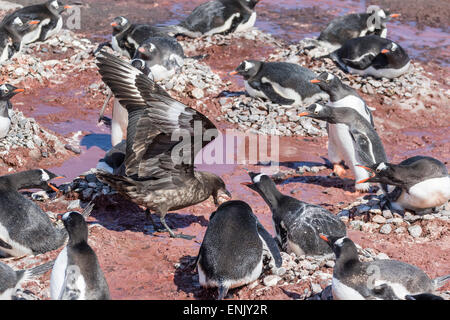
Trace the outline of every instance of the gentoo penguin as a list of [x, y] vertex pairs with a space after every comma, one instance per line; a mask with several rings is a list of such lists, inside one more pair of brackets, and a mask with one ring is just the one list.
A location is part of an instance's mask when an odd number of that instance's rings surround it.
[[426, 156], [417, 156], [407, 159], [398, 164], [393, 164], [385, 162], [377, 163], [367, 167], [363, 166], [370, 174], [370, 177], [362, 181], [375, 182], [395, 186], [395, 190], [386, 195], [391, 206], [395, 210], [404, 211], [405, 209], [412, 210], [416, 212], [430, 211], [426, 209], [432, 209], [443, 205], [449, 201], [450, 197], [450, 179], [447, 168], [442, 162], [434, 158]]
[[[136, 54], [136, 50], [149, 38], [154, 37], [165, 37], [169, 35], [162, 28], [145, 24], [133, 24], [126, 18], [122, 16], [117, 16], [110, 25], [113, 27], [113, 33], [111, 42], [111, 46], [113, 50], [131, 59]], [[95, 51], [99, 51], [104, 44], [103, 44]]]
[[239, 287], [257, 280], [263, 271], [263, 262], [267, 256], [271, 261], [272, 272], [276, 273], [277, 268], [281, 268], [282, 260], [281, 255], [274, 239], [262, 226], [248, 204], [242, 201], [229, 201], [219, 206], [217, 210], [210, 216], [210, 221], [197, 257], [197, 268], [201, 287], [218, 287], [218, 300], [225, 298], [229, 289]]
[[56, 249], [62, 246], [67, 237], [67, 235], [64, 229], [55, 227], [46, 213], [41, 210], [39, 206], [19, 193], [18, 190], [23, 189], [57, 189], [48, 182], [53, 179], [62, 178], [57, 176], [49, 171], [44, 169], [39, 169], [21, 172], [0, 177], [0, 254], [6, 254], [12, 256], [34, 255], [48, 252]]
[[[8, 31], [3, 27], [0, 26], [0, 63], [4, 62], [8, 60], [13, 57], [14, 54], [18, 52], [16, 49], [17, 45], [16, 43], [16, 46], [14, 46], [12, 38]], [[20, 45], [18, 47], [20, 50]]]
[[88, 244], [88, 227], [83, 215], [77, 212], [68, 212], [57, 217], [62, 220], [69, 235], [69, 240], [67, 246], [61, 251], [56, 260], [52, 272], [50, 282], [50, 294], [52, 300], [110, 300], [109, 288], [94, 251]]
[[54, 261], [46, 263], [30, 269], [24, 270], [18, 270], [16, 271], [4, 263], [0, 262], [0, 300], [11, 300], [21, 285], [23, 283], [29, 279], [43, 274], [52, 269]]
[[1, 23], [2, 27], [9, 33], [12, 39], [13, 43], [13, 48], [16, 53], [21, 51], [23, 44], [27, 44], [35, 41], [39, 38], [40, 32], [39, 25], [41, 21], [40, 20], [32, 19], [26, 16], [18, 17], [20, 16], [7, 16]]
[[183, 66], [185, 57], [183, 49], [176, 39], [169, 37], [154, 37], [146, 39], [139, 47], [133, 59], [139, 59], [143, 60], [151, 71], [154, 81], [160, 81], [171, 77]]
[[19, 93], [24, 92], [24, 89], [20, 89], [13, 86], [9, 84], [0, 85], [0, 139], [5, 137], [8, 133], [10, 128], [11, 122], [9, 114], [9, 111], [12, 107], [10, 100], [12, 98]]
[[[383, 162], [387, 162], [387, 157], [381, 140], [371, 123], [357, 111], [353, 108], [343, 107], [336, 108], [316, 103], [306, 108], [306, 112], [299, 113], [299, 116], [306, 116], [325, 121], [331, 124], [343, 124], [347, 126], [349, 134], [351, 138], [351, 144], [343, 144], [342, 146], [347, 149], [344, 153], [342, 150], [335, 151], [345, 157], [351, 155], [349, 159], [345, 158], [344, 161], [353, 168], [357, 165], [371, 166], [376, 163]], [[370, 190], [370, 183], [360, 183], [355, 186], [358, 191], [364, 192]], [[353, 169], [355, 174], [360, 174], [358, 170]], [[383, 191], [387, 190], [385, 185], [382, 185]]]
[[341, 237], [346, 236], [346, 228], [344, 223], [337, 217], [332, 214], [327, 210], [319, 206], [306, 203], [297, 199], [283, 194], [279, 192], [271, 178], [264, 174], [259, 174], [248, 172], [253, 182], [243, 184], [260, 194], [272, 211], [272, 219], [280, 246], [283, 250], [289, 253], [294, 252], [297, 256], [306, 255], [319, 255], [331, 252], [330, 248], [320, 239], [319, 234], [325, 232]]
[[119, 143], [111, 148], [105, 155], [102, 159], [100, 159], [96, 167], [97, 170], [102, 170], [116, 175], [120, 175], [119, 171], [121, 167], [125, 160], [126, 148], [126, 140], [124, 140]]
[[[352, 146], [352, 140], [347, 126], [343, 124], [333, 124], [327, 123], [328, 143], [328, 157], [333, 166], [333, 171], [336, 175], [341, 176], [345, 173], [345, 168], [340, 164], [344, 161], [349, 168], [351, 168], [356, 180], [359, 181], [368, 178], [368, 173], [363, 169], [357, 166], [354, 150]], [[354, 89], [345, 84], [336, 76], [327, 72], [323, 72], [315, 79], [310, 82], [316, 84], [325, 92], [330, 96], [330, 101], [327, 105], [335, 108], [348, 107], [355, 110], [374, 126], [373, 117], [368, 107], [365, 102]], [[357, 189], [363, 189], [368, 186], [355, 185]]]
[[316, 79], [316, 74], [310, 70], [293, 63], [279, 62], [267, 62], [252, 60], [245, 60], [239, 65], [235, 71], [228, 73], [232, 75], [238, 74], [244, 77], [246, 90], [250, 96], [257, 97], [270, 100], [275, 103], [282, 105], [292, 105], [299, 106], [304, 104], [308, 105], [322, 99], [329, 99], [328, 95], [315, 85], [311, 84], [311, 80]]
[[410, 64], [410, 59], [408, 55], [400, 45], [388, 39], [382, 38], [376, 35], [371, 35], [363, 37], [356, 38], [346, 41], [342, 47], [330, 54], [330, 56], [344, 71], [365, 76], [372, 76], [378, 78], [387, 78], [391, 79], [401, 76], [409, 70]]
[[[162, 224], [172, 237], [187, 237], [183, 235], [175, 235], [167, 225], [164, 218], [168, 211], [181, 209], [205, 201], [212, 195], [217, 204], [220, 193], [230, 195], [222, 179], [213, 173], [194, 171], [194, 159], [197, 152], [210, 142], [204, 140], [196, 152], [187, 151], [180, 146], [188, 142], [181, 140], [173, 139], [172, 135], [181, 131], [185, 134], [185, 138], [191, 140], [198, 139], [197, 134], [204, 134], [207, 130], [218, 134], [217, 128], [209, 119], [199, 112], [170, 97], [168, 93], [147, 76], [126, 62], [112, 55], [102, 51], [97, 57], [99, 70], [103, 80], [110, 88], [114, 95], [128, 111], [127, 144], [125, 159], [125, 176], [116, 176], [103, 171], [97, 173], [98, 179], [107, 184], [124, 196], [134, 202], [156, 212], [160, 219]], [[197, 129], [201, 128], [200, 132], [194, 129], [194, 122]]]
[[225, 34], [236, 32], [241, 32], [253, 27], [256, 20], [256, 13], [254, 9], [256, 5], [260, 0], [213, 0], [202, 4], [194, 9], [190, 15], [178, 25], [165, 27], [171, 36], [179, 34], [194, 38], [204, 35]]
[[[73, 6], [67, 5], [63, 5], [61, 1], [55, 0], [49, 0], [42, 4], [27, 6], [17, 10], [7, 17], [9, 19], [14, 19], [17, 17], [21, 18], [25, 16], [31, 19], [40, 21], [36, 30], [26, 41], [24, 41], [25, 44], [39, 40], [40, 41], [45, 41], [59, 32], [62, 28], [63, 24], [63, 20], [61, 14], [67, 9], [69, 9]], [[39, 37], [35, 37], [38, 33]]]
[[426, 293], [432, 293], [443, 285], [450, 279], [450, 275], [437, 278], [433, 280], [428, 277], [423, 271], [415, 266], [399, 261], [387, 259], [388, 260], [377, 260], [369, 262], [360, 262], [358, 256], [357, 249], [353, 241], [346, 237], [340, 238], [321, 234], [321, 237], [332, 249], [336, 256], [336, 263], [333, 271], [332, 286], [332, 291], [334, 300], [360, 300], [387, 299], [404, 300], [407, 295], [414, 295]]

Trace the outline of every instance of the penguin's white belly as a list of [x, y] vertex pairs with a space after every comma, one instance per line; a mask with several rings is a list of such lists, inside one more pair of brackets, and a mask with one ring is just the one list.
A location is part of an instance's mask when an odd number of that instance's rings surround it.
[[68, 262], [67, 251], [67, 247], [64, 248], [60, 253], [55, 261], [52, 271], [50, 281], [50, 295], [52, 300], [58, 300], [61, 295], [65, 280], [65, 276]]
[[332, 290], [333, 300], [365, 300], [365, 299], [359, 292], [352, 288], [344, 284], [334, 277], [332, 279]]
[[61, 31], [63, 25], [63, 21], [62, 17], [59, 17], [57, 24], [55, 28], [48, 31], [46, 36], [45, 39], [46, 40], [50, 38], [55, 35]]
[[212, 29], [209, 31], [204, 34], [206, 35], [212, 35], [218, 33], [222, 33], [227, 31], [230, 29], [234, 18], [240, 16], [240, 13], [234, 13], [234, 14], [230, 16], [231, 17], [227, 19], [223, 25]]
[[39, 27], [34, 30], [33, 31], [26, 34], [22, 37], [22, 43], [27, 44], [37, 41], [39, 39], [41, 31], [41, 27]]
[[11, 239], [8, 231], [0, 222], [0, 239], [11, 246], [12, 248], [13, 249], [0, 248], [0, 252], [1, 251], [9, 255], [14, 257], [18, 257], [26, 255], [31, 255], [33, 254], [32, 250], [22, 245]]
[[367, 113], [365, 106], [365, 102], [361, 99], [353, 95], [349, 95], [337, 101], [333, 102], [330, 103], [330, 106], [338, 108], [341, 107], [346, 107], [351, 108], [355, 110], [360, 114], [368, 121], [370, 122], [370, 114]]
[[257, 14], [255, 13], [257, 12], [253, 12], [250, 17], [247, 21], [247, 22], [239, 24], [235, 31], [236, 32], [241, 32], [253, 27], [256, 21]]
[[11, 120], [7, 117], [1, 117], [0, 115], [0, 139], [5, 137], [8, 133], [10, 128], [11, 122]]
[[250, 96], [264, 99], [268, 99], [264, 92], [257, 90], [253, 88], [249, 85], [247, 81], [244, 82], [245, 88], [247, 92]]
[[402, 75], [408, 71], [410, 66], [410, 61], [407, 61], [409, 62], [402, 67], [403, 68], [398, 69], [390, 68], [376, 69], [371, 66], [363, 70], [355, 69], [348, 66], [348, 71], [353, 74], [365, 75], [369, 75], [374, 77], [377, 78], [386, 78], [390, 79], [398, 77]]
[[328, 129], [329, 140], [328, 143], [328, 152], [329, 160], [333, 163], [338, 163], [344, 160], [349, 167], [356, 164], [356, 155], [355, 150], [352, 139], [347, 126], [343, 124], [329, 124]]
[[444, 177], [440, 178], [435, 178], [426, 180], [415, 185], [409, 189], [409, 192], [403, 192], [396, 202], [398, 204], [404, 208], [415, 209], [424, 209], [437, 207], [446, 203], [450, 198], [450, 177]]
[[119, 103], [118, 99], [115, 99], [114, 102], [113, 107], [111, 127], [111, 142], [113, 147], [123, 140], [123, 136], [126, 131], [128, 124], [128, 113], [126, 109]]
[[[262, 256], [257, 265], [251, 273], [240, 279], [227, 279], [222, 282], [222, 286], [229, 288], [234, 288], [242, 286], [252, 282], [258, 279], [261, 274], [263, 270], [263, 261]], [[197, 266], [199, 277], [199, 281], [200, 285], [206, 288], [211, 287], [219, 287], [221, 284], [217, 281], [212, 279], [208, 279], [204, 271], [201, 267], [200, 259]]]
[[114, 51], [115, 51], [121, 54], [126, 57], [131, 58], [127, 50], [125, 50], [120, 47], [119, 46], [117, 40], [115, 36], [113, 36], [111, 41], [111, 45]]

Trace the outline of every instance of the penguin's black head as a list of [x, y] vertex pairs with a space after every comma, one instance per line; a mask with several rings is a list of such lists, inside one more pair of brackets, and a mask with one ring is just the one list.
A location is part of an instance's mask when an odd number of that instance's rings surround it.
[[56, 15], [59, 15], [67, 9], [69, 9], [73, 7], [69, 5], [64, 5], [61, 1], [55, 0], [50, 0], [46, 2], [46, 5], [50, 12], [51, 12]]
[[321, 120], [324, 120], [328, 122], [333, 123], [333, 111], [331, 107], [317, 103], [314, 103], [306, 108], [306, 111], [299, 114], [297, 115], [301, 117], [305, 116]]
[[383, 54], [387, 56], [391, 55], [395, 55], [397, 53], [401, 50], [400, 46], [394, 42], [391, 42], [381, 50], [381, 54]]
[[347, 237], [339, 237], [331, 236], [320, 234], [320, 238], [327, 242], [327, 243], [335, 254], [337, 260], [341, 257], [351, 259], [356, 257], [357, 260], [358, 256], [356, 246], [352, 240]]
[[246, 80], [255, 76], [259, 71], [261, 67], [262, 63], [261, 61], [251, 60], [244, 60], [235, 70], [229, 73], [229, 75], [234, 75], [238, 74], [244, 77]]
[[72, 211], [74, 212], [68, 212], [64, 214], [58, 216], [58, 220], [62, 220], [65, 227], [69, 235], [69, 244], [77, 244], [83, 242], [87, 242], [88, 236], [88, 227], [83, 215], [78, 212]]
[[24, 92], [24, 89], [20, 89], [13, 86], [9, 84], [4, 84], [0, 86], [0, 100], [4, 100], [2, 101], [8, 100], [15, 96], [15, 95], [19, 93]]
[[111, 24], [112, 27], [115, 32], [120, 32], [126, 29], [130, 24], [129, 20], [124, 17], [120, 16], [119, 16], [115, 18]]
[[147, 65], [144, 60], [140, 59], [134, 59], [131, 61], [131, 65], [143, 73], [151, 79], [153, 79], [153, 75], [150, 69], [150, 68], [147, 67]]
[[153, 43], [149, 41], [145, 41], [136, 51], [136, 55], [135, 53], [134, 59], [141, 59], [145, 61], [151, 65], [153, 65], [152, 61], [157, 60], [158, 60], [159, 56], [160, 56], [160, 52], [157, 46]]
[[389, 10], [380, 9], [378, 10], [377, 10], [375, 14], [378, 16], [379, 20], [384, 27], [386, 25], [384, 24], [394, 18], [396, 18], [400, 16], [400, 14], [391, 14]]
[[41, 189], [47, 191], [52, 191], [50, 190], [56, 191], [60, 191], [50, 183], [51, 180], [56, 179], [64, 178], [63, 176], [59, 176], [47, 170], [43, 169], [36, 169], [22, 172], [20, 177], [18, 181], [16, 181], [18, 189]]
[[59, 176], [45, 169], [39, 169], [39, 179], [39, 187], [44, 190], [48, 191], [52, 190], [56, 192], [60, 191], [59, 190], [49, 182], [52, 180], [66, 178], [63, 176]]
[[330, 73], [326, 72], [322, 72], [317, 78], [310, 81], [311, 83], [316, 84], [324, 91], [328, 93], [342, 86], [342, 83], [340, 79], [336, 76]]
[[261, 1], [262, 0], [238, 0], [238, 2], [239, 2], [244, 6], [249, 7], [247, 8], [253, 9], [256, 5], [257, 3]]
[[272, 179], [267, 175], [263, 173], [259, 173], [249, 172], [248, 173], [252, 181], [251, 183], [241, 183], [242, 185], [247, 187], [260, 194], [265, 200], [267, 195], [272, 193], [274, 188], [276, 189], [276, 186]]
[[403, 184], [401, 180], [396, 177], [396, 166], [383, 162], [369, 166], [356, 165], [362, 168], [369, 172], [370, 176], [369, 178], [355, 182], [358, 184], [367, 182], [387, 184], [400, 186]]

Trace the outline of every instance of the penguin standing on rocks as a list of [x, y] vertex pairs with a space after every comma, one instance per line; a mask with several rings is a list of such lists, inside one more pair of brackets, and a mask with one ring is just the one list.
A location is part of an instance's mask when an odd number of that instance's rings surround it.
[[333, 300], [373, 300], [377, 299], [388, 300], [405, 300], [407, 296], [414, 295], [429, 294], [433, 294], [435, 290], [441, 287], [450, 279], [450, 275], [437, 278], [433, 280], [429, 278], [425, 272], [415, 266], [400, 261], [392, 260], [377, 260], [369, 262], [360, 262], [359, 259], [357, 249], [353, 241], [346, 237], [340, 238], [321, 234], [321, 237], [332, 249], [336, 256], [336, 263], [333, 271], [332, 286]]
[[[369, 177], [368, 173], [363, 169], [357, 166], [352, 138], [349, 132], [348, 127], [344, 124], [335, 124], [327, 123], [328, 143], [328, 157], [333, 166], [333, 171], [336, 175], [341, 176], [345, 173], [345, 168], [340, 164], [344, 161], [347, 166], [353, 171], [356, 181], [364, 180]], [[364, 101], [353, 88], [345, 84], [336, 76], [327, 72], [323, 72], [315, 79], [310, 82], [316, 84], [325, 92], [330, 96], [330, 101], [327, 105], [334, 108], [347, 107], [355, 110], [369, 122], [374, 127], [373, 118], [369, 108]], [[367, 186], [362, 186], [357, 184], [355, 189], [363, 189]]]
[[54, 264], [54, 260], [50, 262], [46, 263], [28, 270], [20, 270], [16, 271], [7, 265], [0, 262], [0, 300], [11, 300], [19, 288], [21, 284], [31, 278], [44, 274], [48, 271], [51, 270]]
[[218, 287], [218, 300], [225, 298], [229, 289], [239, 287], [257, 280], [263, 271], [263, 265], [265, 258], [270, 258], [272, 267], [272, 272], [277, 273], [277, 268], [281, 268], [282, 260], [281, 255], [274, 239], [262, 226], [248, 204], [242, 201], [229, 201], [219, 206], [211, 216], [197, 259], [197, 266], [200, 284], [204, 287]]
[[278, 191], [274, 182], [267, 175], [248, 172], [253, 182], [243, 184], [260, 194], [272, 211], [272, 217], [280, 247], [285, 251], [289, 253], [294, 252], [297, 256], [306, 255], [320, 255], [332, 252], [330, 248], [320, 239], [319, 234], [325, 232], [343, 238], [346, 234], [346, 228], [344, 223], [338, 218], [325, 209], [319, 206], [306, 203], [289, 196], [284, 195]]
[[[18, 52], [16, 49], [18, 45], [14, 46], [13, 41], [11, 36], [7, 30], [4, 27], [0, 26], [0, 63], [4, 62], [8, 60], [13, 57], [14, 54]], [[18, 47], [20, 50], [20, 45]]]
[[398, 77], [402, 75], [408, 71], [410, 66], [410, 59], [408, 55], [402, 47], [393, 41], [374, 35], [350, 39], [340, 48], [330, 54], [331, 59], [337, 63], [343, 70], [349, 73], [367, 76], [372, 76], [376, 78], [386, 78], [390, 79]]
[[51, 275], [50, 285], [51, 299], [54, 300], [110, 300], [109, 288], [95, 253], [88, 243], [88, 227], [83, 215], [77, 212], [69, 212], [57, 217], [62, 220], [69, 235], [69, 240], [67, 246], [61, 251], [56, 260]]
[[450, 200], [450, 179], [447, 168], [442, 162], [434, 158], [425, 156], [417, 156], [407, 159], [398, 164], [392, 164], [384, 162], [374, 164], [368, 167], [360, 166], [370, 172], [370, 177], [360, 182], [364, 183], [366, 181], [370, 182], [388, 184], [396, 188], [386, 196], [392, 209], [402, 212], [406, 209], [414, 211], [417, 213], [425, 213], [445, 204]]
[[146, 39], [139, 47], [133, 59], [140, 59], [144, 61], [151, 72], [154, 81], [160, 81], [171, 77], [183, 66], [185, 57], [183, 49], [176, 39], [169, 37], [154, 37]]
[[7, 16], [1, 23], [2, 28], [8, 32], [11, 37], [13, 43], [12, 48], [16, 54], [21, 51], [23, 44], [27, 44], [35, 41], [39, 38], [40, 34], [40, 27], [39, 29], [40, 20], [31, 19], [26, 16], [18, 17], [11, 16]]
[[59, 190], [50, 184], [50, 180], [60, 178], [46, 169], [39, 169], [21, 172], [0, 177], [0, 254], [14, 256], [34, 255], [48, 252], [57, 249], [62, 246], [68, 235], [63, 228], [54, 227], [48, 215], [36, 204], [19, 193], [18, 190], [23, 189], [28, 189]]
[[21, 18], [24, 17], [35, 20], [39, 20], [40, 22], [33, 34], [29, 36], [29, 38], [25, 44], [35, 41], [44, 41], [55, 35], [62, 29], [63, 21], [61, 14], [67, 9], [73, 8], [69, 5], [63, 5], [61, 1], [55, 0], [49, 0], [42, 4], [27, 6], [17, 10], [5, 18], [13, 20], [17, 17]]
[[[306, 112], [299, 113], [299, 116], [306, 116], [325, 121], [331, 124], [342, 124], [346, 125], [348, 129], [348, 133], [351, 137], [352, 143], [342, 145], [347, 151], [337, 151], [344, 156], [352, 155], [351, 159], [344, 159], [344, 161], [353, 167], [357, 165], [371, 166], [376, 163], [383, 162], [387, 162], [387, 157], [381, 140], [371, 123], [357, 111], [353, 108], [343, 107], [336, 108], [316, 103], [306, 108]], [[362, 181], [357, 181], [355, 189], [364, 193], [370, 189], [370, 183], [358, 183]], [[387, 189], [386, 185], [381, 186], [385, 193]], [[354, 170], [355, 176], [360, 171]]]
[[178, 25], [164, 27], [172, 35], [184, 35], [189, 37], [196, 38], [204, 35], [223, 34], [227, 34], [235, 32], [241, 32], [253, 27], [256, 20], [256, 13], [254, 9], [256, 5], [260, 0], [213, 0], [202, 4], [194, 9], [190, 15]]
[[9, 114], [9, 110], [12, 109], [12, 105], [10, 99], [19, 93], [24, 92], [24, 89], [20, 89], [13, 86], [9, 84], [4, 84], [0, 86], [0, 139], [4, 138], [8, 134], [11, 124], [11, 120]]
[[332, 20], [321, 32], [317, 40], [311, 40], [311, 44], [319, 49], [312, 52], [308, 55], [317, 57], [329, 54], [329, 53], [338, 49], [347, 41], [351, 39], [371, 35], [377, 35], [385, 39], [387, 35], [387, 28], [386, 23], [392, 19], [400, 16], [400, 14], [392, 14], [384, 9], [373, 10], [363, 13], [354, 13], [345, 15]]
[[246, 90], [250, 96], [271, 100], [273, 102], [282, 105], [291, 105], [298, 106], [303, 105], [308, 105], [322, 99], [329, 99], [328, 95], [315, 85], [311, 84], [311, 80], [316, 79], [316, 74], [310, 70], [295, 64], [283, 62], [267, 62], [252, 60], [245, 60], [229, 75], [234, 75], [238, 74], [244, 77]]

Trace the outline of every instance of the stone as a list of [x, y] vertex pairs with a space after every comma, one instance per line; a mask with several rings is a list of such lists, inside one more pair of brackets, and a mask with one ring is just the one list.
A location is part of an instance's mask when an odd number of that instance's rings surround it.
[[392, 219], [393, 217], [392, 212], [389, 210], [383, 210], [382, 213], [383, 217], [387, 219]]
[[406, 232], [406, 229], [404, 227], [401, 227], [397, 228], [394, 232], [397, 234], [401, 234]]
[[277, 285], [277, 284], [282, 278], [276, 275], [268, 275], [270, 276], [266, 276], [263, 280], [264, 285], [268, 287]]
[[412, 237], [417, 238], [421, 236], [422, 232], [422, 228], [418, 225], [416, 225], [409, 227], [408, 230], [409, 233]]
[[315, 283], [312, 283], [311, 285], [311, 289], [313, 293], [313, 294], [317, 294], [323, 291], [322, 290], [322, 289], [320, 285]]
[[67, 207], [67, 210], [70, 211], [74, 210], [81, 207], [81, 202], [78, 198], [78, 200], [75, 200], [71, 201]]
[[361, 230], [361, 229], [364, 224], [364, 222], [359, 220], [354, 220], [350, 222], [350, 227], [353, 229], [357, 230]]
[[388, 255], [384, 253], [380, 253], [377, 255], [377, 259], [380, 260], [386, 260], [390, 259]]
[[389, 224], [384, 224], [380, 229], [380, 233], [385, 234], [390, 234], [392, 230], [392, 226]]
[[377, 215], [372, 218], [372, 222], [380, 224], [382, 224], [386, 223], [386, 218], [382, 216], [378, 215]]

